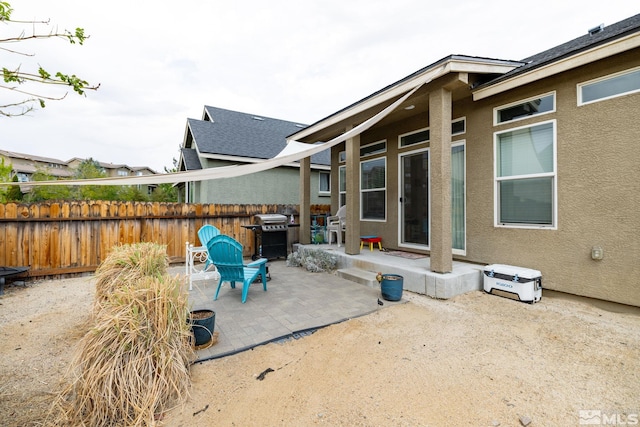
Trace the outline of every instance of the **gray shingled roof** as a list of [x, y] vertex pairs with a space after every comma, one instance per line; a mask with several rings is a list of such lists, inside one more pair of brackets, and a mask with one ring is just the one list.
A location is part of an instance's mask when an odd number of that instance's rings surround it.
[[572, 40], [524, 59], [521, 61], [525, 64], [488, 82], [482, 86], [486, 87], [496, 83], [513, 77], [517, 75], [576, 54], [580, 52], [628, 35], [637, 32], [640, 28], [640, 14], [639, 14], [610, 25], [606, 26], [600, 31], [590, 35], [586, 30], [584, 35]]
[[[254, 159], [270, 159], [279, 153], [286, 145], [286, 137], [302, 129], [307, 126], [298, 123], [209, 106], [205, 106], [205, 110], [211, 121], [204, 120], [188, 119], [188, 126], [200, 153], [213, 155], [243, 157]], [[311, 157], [312, 164], [330, 165], [330, 154], [327, 150]]]
[[197, 170], [202, 169], [202, 166], [196, 150], [191, 148], [182, 148], [181, 151], [186, 171], [187, 170]]

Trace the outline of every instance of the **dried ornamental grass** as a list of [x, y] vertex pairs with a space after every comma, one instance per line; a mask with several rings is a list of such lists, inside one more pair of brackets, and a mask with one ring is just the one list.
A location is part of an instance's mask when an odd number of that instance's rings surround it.
[[127, 245], [121, 245], [113, 247], [110, 253], [97, 269], [95, 275], [96, 301], [97, 305], [102, 301], [116, 288], [120, 286], [125, 286], [129, 283], [141, 277], [160, 277], [166, 274], [169, 266], [169, 260], [166, 250], [166, 246], [148, 242]]
[[50, 421], [58, 425], [89, 426], [151, 426], [162, 413], [186, 400], [190, 384], [189, 367], [194, 358], [194, 352], [190, 342], [192, 333], [187, 320], [188, 310], [188, 296], [179, 278], [161, 277], [143, 277], [122, 286], [116, 286], [110, 295], [106, 295], [100, 311], [95, 317], [96, 325], [81, 341], [77, 354], [72, 363], [74, 377], [68, 388], [58, 398], [53, 408]]

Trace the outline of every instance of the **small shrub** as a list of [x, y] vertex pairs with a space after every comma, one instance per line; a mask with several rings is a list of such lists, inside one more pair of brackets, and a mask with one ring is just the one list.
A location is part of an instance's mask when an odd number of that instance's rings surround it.
[[319, 249], [299, 248], [298, 251], [291, 253], [287, 258], [287, 266], [292, 267], [302, 267], [311, 272], [320, 272], [331, 271], [335, 269], [337, 264], [337, 255]]

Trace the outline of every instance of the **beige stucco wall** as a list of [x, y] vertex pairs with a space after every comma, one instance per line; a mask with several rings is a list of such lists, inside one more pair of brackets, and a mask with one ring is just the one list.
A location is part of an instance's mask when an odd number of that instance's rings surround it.
[[[541, 270], [545, 288], [640, 306], [640, 225], [639, 170], [640, 152], [638, 141], [640, 134], [640, 93], [577, 107], [576, 84], [605, 75], [640, 65], [640, 57], [636, 51], [635, 55], [623, 55], [605, 65], [584, 67], [475, 104], [474, 113], [468, 115], [469, 136], [467, 146], [468, 258], [482, 262], [512, 264]], [[557, 229], [527, 230], [493, 227], [493, 132], [550, 119], [557, 120], [557, 188], [558, 212]], [[511, 102], [552, 91], [556, 91], [556, 112], [508, 125], [492, 126], [492, 108]], [[591, 260], [592, 246], [601, 246], [604, 250], [604, 260]]]
[[[640, 65], [640, 53], [636, 50], [599, 64], [584, 67], [477, 102], [468, 98], [454, 102], [452, 118], [466, 116], [467, 130], [465, 134], [453, 137], [454, 142], [464, 139], [466, 143], [467, 256], [455, 256], [459, 259], [486, 264], [509, 264], [541, 270], [544, 287], [574, 294], [640, 306], [640, 119], [640, 93], [625, 96], [578, 107], [575, 84]], [[557, 122], [557, 229], [527, 229], [494, 227], [493, 137], [494, 132], [553, 119]], [[387, 202], [387, 222], [361, 221], [360, 233], [381, 235], [385, 247], [398, 248], [398, 135], [429, 126], [428, 114], [423, 112], [406, 121], [383, 127], [374, 127], [361, 136], [361, 145], [387, 139]], [[551, 92], [556, 93], [556, 112], [499, 126], [493, 126], [493, 108], [506, 104]], [[591, 260], [591, 248], [598, 245], [604, 249], [604, 260]], [[333, 181], [337, 187], [337, 169], [334, 168]], [[358, 180], [358, 170], [350, 178]], [[334, 151], [344, 150], [344, 146], [337, 146]]]

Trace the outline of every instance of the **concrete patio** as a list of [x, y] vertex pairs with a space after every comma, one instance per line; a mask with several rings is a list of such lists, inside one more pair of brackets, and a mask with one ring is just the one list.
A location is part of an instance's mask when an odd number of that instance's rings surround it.
[[402, 251], [380, 251], [376, 247], [372, 250], [365, 246], [358, 255], [351, 255], [345, 254], [344, 246], [339, 247], [335, 244], [321, 244], [317, 245], [305, 245], [304, 248], [318, 249], [334, 253], [338, 258], [338, 269], [337, 274], [347, 279], [374, 286], [376, 272], [381, 272], [385, 274], [398, 274], [404, 277], [404, 289], [413, 292], [439, 299], [448, 299], [460, 294], [476, 290], [481, 290], [483, 282], [483, 265], [457, 261], [453, 261], [453, 271], [445, 274], [434, 273], [430, 269], [430, 258], [426, 255], [414, 254]]
[[[385, 301], [381, 298], [379, 287], [369, 287], [341, 277], [334, 273], [312, 273], [298, 267], [286, 267], [286, 260], [274, 260], [269, 262], [269, 275], [272, 279], [267, 282], [267, 292], [263, 291], [262, 284], [257, 282], [252, 284], [245, 304], [241, 303], [242, 284], [237, 283], [235, 289], [231, 289], [228, 283], [224, 284], [217, 301], [212, 300], [218, 283], [213, 280], [194, 281], [190, 296], [191, 307], [195, 310], [202, 309], [212, 309], [216, 314], [214, 331], [218, 333], [218, 342], [214, 345], [197, 351], [198, 362], [226, 356], [274, 341], [296, 338], [310, 333], [319, 328], [364, 315], [401, 302]], [[171, 273], [184, 275], [184, 267], [173, 267]], [[378, 299], [382, 300], [384, 305], [378, 305]]]
[[[312, 273], [298, 267], [288, 267], [283, 259], [269, 261], [268, 291], [264, 293], [261, 282], [252, 284], [245, 304], [241, 303], [241, 283], [232, 289], [225, 283], [217, 301], [212, 300], [218, 283], [213, 280], [194, 281], [190, 296], [190, 302], [193, 309], [210, 309], [216, 312], [215, 329], [218, 334], [217, 344], [197, 351], [198, 361], [202, 361], [226, 356], [274, 341], [298, 338], [325, 326], [371, 313], [377, 310], [402, 302], [385, 301], [381, 296], [380, 287], [375, 278], [376, 272], [403, 275], [404, 290], [442, 299], [450, 298], [461, 293], [481, 289], [482, 279], [482, 266], [454, 261], [454, 272], [442, 275], [429, 272], [429, 257], [417, 257], [407, 253], [372, 251], [365, 247], [359, 255], [346, 255], [343, 248], [335, 245], [305, 245], [306, 249], [327, 251], [338, 257], [338, 269], [333, 273]], [[173, 267], [172, 273], [185, 275], [184, 267]]]

